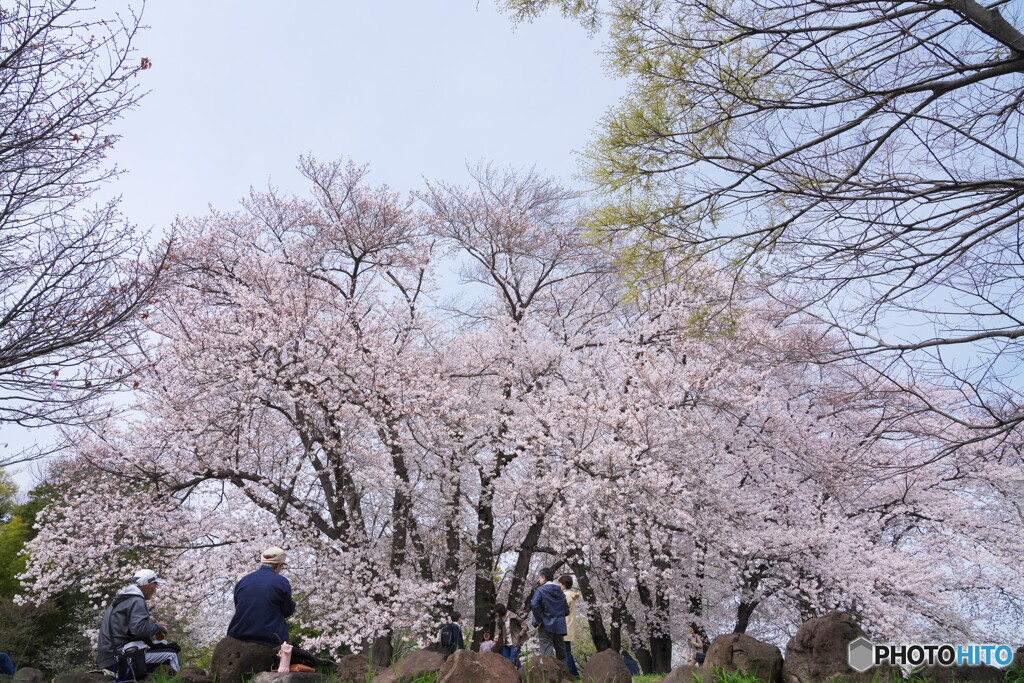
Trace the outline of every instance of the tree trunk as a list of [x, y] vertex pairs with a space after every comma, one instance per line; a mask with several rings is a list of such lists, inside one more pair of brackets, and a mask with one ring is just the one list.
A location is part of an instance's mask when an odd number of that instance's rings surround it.
[[652, 659], [651, 668], [651, 673], [657, 674], [670, 672], [672, 668], [672, 647], [673, 643], [670, 635], [653, 636], [650, 640], [651, 645], [650, 647]]
[[[651, 634], [646, 647], [636, 645], [638, 660], [646, 673], [668, 673], [671, 669], [671, 658], [672, 640], [669, 631], [669, 599], [656, 582], [653, 589], [646, 583], [640, 583], [638, 587], [638, 593], [642, 604], [647, 608], [648, 618], [648, 629]], [[660, 569], [667, 569], [667, 563], [659, 558], [654, 565]], [[639, 659], [642, 652], [647, 661], [646, 664]], [[639, 642], [638, 638], [633, 642]]]
[[446, 526], [446, 554], [444, 566], [445, 581], [455, 582], [459, 572], [459, 558], [461, 551], [461, 544], [458, 526], [459, 512], [461, 493], [461, 482], [457, 480], [451, 497], [448, 502], [449, 514]]
[[394, 653], [392, 641], [392, 632], [389, 630], [386, 634], [376, 637], [369, 644], [364, 643], [364, 652], [369, 658], [371, 663], [375, 669], [382, 669], [391, 665]]
[[[695, 577], [700, 584], [705, 576], [705, 567], [704, 558], [706, 555], [706, 545], [700, 540], [694, 542], [698, 558], [696, 564]], [[704, 612], [703, 597], [701, 593], [695, 593], [688, 596], [687, 600], [690, 614], [696, 618], [702, 617]], [[704, 651], [710, 645], [707, 632], [702, 625], [692, 622], [691, 625], [704, 644]]]
[[749, 623], [750, 618], [754, 610], [759, 605], [759, 600], [741, 600], [737, 608], [736, 615], [736, 619], [733, 633], [740, 634], [745, 633]]
[[622, 648], [622, 627], [623, 611], [621, 606], [615, 605], [612, 609], [612, 613], [611, 617], [612, 621], [609, 647], [615, 651], [620, 652]]
[[581, 596], [588, 604], [588, 623], [596, 651], [600, 652], [611, 647], [611, 642], [606, 630], [602, 615], [596, 607], [596, 597], [585, 564], [580, 560], [570, 560], [569, 565], [574, 573], [581, 592]]
[[482, 637], [482, 627], [491, 621], [494, 607], [497, 598], [493, 576], [495, 564], [493, 541], [494, 537], [494, 527], [492, 478], [481, 473], [481, 487], [480, 498], [477, 505], [477, 525], [475, 551], [474, 597], [474, 628], [472, 636], [473, 649], [478, 650]]
[[635, 647], [633, 654], [643, 674], [648, 674], [653, 672], [652, 652], [646, 647]]
[[532, 560], [539, 540], [544, 527], [544, 516], [539, 516], [529, 527], [521, 545], [514, 570], [508, 600], [510, 610], [513, 605], [518, 605], [524, 600], [528, 602], [532, 592], [525, 589], [532, 584], [529, 573]]

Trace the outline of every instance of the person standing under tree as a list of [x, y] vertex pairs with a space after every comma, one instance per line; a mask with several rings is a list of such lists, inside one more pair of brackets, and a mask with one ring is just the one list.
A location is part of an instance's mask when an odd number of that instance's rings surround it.
[[538, 573], [538, 586], [534, 591], [531, 603], [533, 615], [533, 625], [538, 628], [538, 637], [541, 655], [555, 656], [559, 661], [566, 662], [566, 651], [564, 639], [567, 630], [566, 617], [571, 613], [564, 593], [559, 585], [552, 583], [554, 575], [551, 569], [545, 568]]
[[564, 639], [566, 655], [565, 662], [572, 676], [580, 676], [572, 652], [572, 642], [577, 639], [576, 602], [580, 597], [580, 591], [573, 588], [574, 582], [573, 577], [567, 574], [559, 577], [559, 581], [569, 607], [569, 613], [566, 619], [567, 632]]
[[510, 611], [503, 604], [499, 603], [494, 607], [495, 619], [495, 631], [496, 651], [515, 665], [517, 669], [521, 668], [521, 663], [519, 657], [521, 645], [526, 636], [525, 630], [519, 617], [514, 613]]
[[703, 649], [703, 642], [699, 635], [696, 633], [695, 629], [691, 624], [683, 653], [684, 659], [687, 664], [692, 665], [697, 664], [697, 653]]
[[453, 611], [451, 614], [450, 622], [442, 627], [439, 634], [439, 641], [446, 657], [452, 655], [456, 650], [465, 648], [461, 622], [462, 622], [462, 615], [457, 611]]

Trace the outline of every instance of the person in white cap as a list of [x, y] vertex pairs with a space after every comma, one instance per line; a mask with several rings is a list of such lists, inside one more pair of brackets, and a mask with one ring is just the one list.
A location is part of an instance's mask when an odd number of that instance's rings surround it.
[[235, 611], [227, 632], [229, 637], [244, 641], [257, 643], [276, 648], [289, 639], [289, 632], [285, 619], [293, 614], [296, 606], [293, 600], [290, 582], [280, 573], [286, 565], [286, 552], [279, 547], [274, 546], [266, 549], [261, 556], [261, 567], [238, 580], [234, 590], [234, 601]]
[[166, 665], [176, 673], [179, 668], [177, 653], [168, 651], [149, 652], [151, 640], [159, 634], [167, 634], [168, 628], [165, 623], [155, 621], [150, 615], [145, 602], [155, 594], [158, 585], [164, 583], [153, 570], [141, 569], [133, 576], [130, 584], [119, 592], [104, 613], [99, 633], [97, 664], [100, 669], [116, 670], [118, 659], [132, 652], [143, 654], [146, 671], [132, 670], [132, 678], [140, 679], [161, 665]]

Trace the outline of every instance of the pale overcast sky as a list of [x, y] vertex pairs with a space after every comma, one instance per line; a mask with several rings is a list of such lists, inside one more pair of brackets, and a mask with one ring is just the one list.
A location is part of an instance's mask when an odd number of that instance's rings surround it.
[[399, 189], [418, 188], [422, 178], [462, 179], [467, 161], [487, 160], [536, 167], [569, 180], [577, 168], [572, 152], [584, 146], [601, 115], [623, 91], [603, 70], [599, 39], [591, 39], [579, 26], [553, 13], [534, 23], [515, 26], [488, 0], [342, 0], [283, 4], [270, 1], [150, 0], [144, 22], [151, 27], [140, 39], [140, 53], [155, 65], [141, 79], [152, 92], [121, 126], [124, 136], [114, 159], [131, 173], [119, 183], [126, 212], [143, 226], [166, 226], [175, 215], [202, 212], [209, 201], [224, 208], [246, 192], [250, 184], [264, 185], [269, 177], [283, 187], [301, 188], [294, 170], [296, 156], [307, 151], [325, 159], [343, 156], [371, 164], [374, 181], [385, 181]]
[[[534, 23], [515, 26], [489, 0], [323, 0], [289, 4], [263, 0], [149, 0], [143, 20], [149, 28], [138, 38], [139, 57], [148, 57], [154, 66], [141, 74], [141, 83], [151, 93], [117, 126], [122, 138], [111, 159], [127, 172], [110, 188], [123, 197], [122, 210], [143, 230], [165, 231], [176, 216], [203, 213], [208, 204], [230, 210], [251, 185], [263, 187], [270, 180], [285, 190], [305, 190], [294, 168], [297, 155], [309, 152], [323, 159], [343, 157], [372, 165], [371, 182], [385, 182], [402, 191], [420, 188], [422, 178], [463, 181], [466, 163], [482, 160], [536, 168], [571, 182], [577, 167], [573, 152], [585, 146], [601, 116], [625, 91], [603, 68], [600, 37], [591, 39], [579, 26], [551, 12]], [[0, 439], [0, 455], [20, 449], [46, 433], [26, 434], [5, 426]], [[32, 474], [26, 470], [16, 476], [21, 486], [31, 484]], [[100, 0], [100, 12], [116, 3]]]

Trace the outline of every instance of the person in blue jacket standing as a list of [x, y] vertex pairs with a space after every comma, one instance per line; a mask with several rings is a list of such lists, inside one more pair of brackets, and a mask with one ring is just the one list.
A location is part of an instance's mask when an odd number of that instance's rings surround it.
[[555, 574], [551, 569], [543, 568], [538, 575], [538, 586], [534, 591], [531, 602], [534, 626], [539, 628], [538, 633], [541, 655], [554, 655], [559, 661], [566, 662], [566, 653], [564, 638], [567, 632], [566, 618], [571, 611], [560, 585], [552, 583]]
[[276, 648], [289, 639], [289, 631], [285, 619], [294, 613], [296, 605], [293, 599], [290, 582], [280, 573], [286, 565], [286, 552], [277, 546], [266, 549], [262, 554], [260, 568], [242, 577], [237, 583], [234, 589], [235, 612], [228, 628], [227, 636], [238, 640], [257, 643]]

